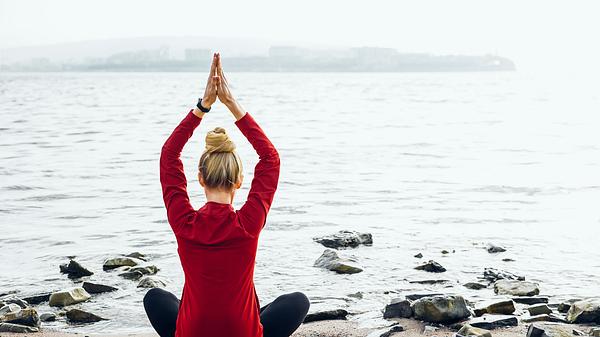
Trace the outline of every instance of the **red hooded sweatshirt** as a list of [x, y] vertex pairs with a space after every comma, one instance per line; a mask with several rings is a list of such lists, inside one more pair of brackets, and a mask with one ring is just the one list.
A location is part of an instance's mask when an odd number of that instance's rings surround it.
[[175, 129], [162, 148], [160, 163], [160, 178], [168, 220], [177, 240], [179, 254], [185, 277], [185, 281], [176, 326], [176, 337], [263, 337], [263, 330], [259, 314], [260, 304], [254, 287], [253, 276], [259, 234], [264, 226], [278, 183], [280, 164], [278, 152], [252, 117], [247, 113], [235, 123], [257, 152], [259, 158], [246, 202], [238, 211], [230, 205], [210, 201], [196, 211], [191, 205], [186, 189], [187, 183], [180, 155], [184, 146], [202, 120], [190, 111]]

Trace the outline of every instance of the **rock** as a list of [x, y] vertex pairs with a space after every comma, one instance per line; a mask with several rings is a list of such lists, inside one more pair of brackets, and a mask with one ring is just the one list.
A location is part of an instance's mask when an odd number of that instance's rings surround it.
[[29, 306], [29, 304], [25, 301], [15, 296], [11, 296], [11, 297], [4, 298], [2, 301], [6, 304], [12, 304], [10, 303], [16, 304], [22, 308], [28, 308]]
[[155, 276], [144, 276], [139, 282], [137, 287], [146, 288], [158, 288], [165, 287], [166, 283], [161, 279]]
[[86, 276], [90, 276], [94, 273], [90, 271], [82, 266], [77, 262], [74, 260], [70, 260], [68, 264], [66, 264], [60, 265], [60, 272], [68, 275], [69, 278], [78, 278]]
[[488, 330], [490, 330], [502, 327], [517, 326], [518, 324], [518, 320], [515, 316], [509, 315], [494, 315], [484, 314], [486, 315], [469, 320], [468, 324], [472, 326]]
[[563, 318], [559, 316], [552, 314], [542, 314], [538, 315], [525, 318], [522, 319], [522, 322], [526, 323], [541, 322], [546, 322], [563, 323], [567, 323], [567, 321]]
[[44, 313], [40, 315], [40, 320], [43, 322], [48, 322], [55, 321], [56, 319], [56, 315], [53, 313]]
[[530, 306], [527, 309], [530, 315], [533, 316], [552, 313], [552, 310], [545, 304], [538, 304]]
[[502, 261], [505, 262], [515, 262], [515, 260], [511, 258], [503, 258]]
[[8, 312], [0, 317], [0, 322], [7, 323], [23, 325], [34, 327], [39, 327], [40, 321], [37, 311], [33, 308], [29, 307], [30, 308], [19, 308], [19, 310], [13, 311]]
[[102, 293], [106, 292], [110, 292], [118, 290], [117, 288], [111, 286], [100, 284], [89, 282], [85, 281], [87, 282], [83, 282], [82, 287], [84, 289], [89, 293], [92, 294]]
[[307, 314], [303, 322], [305, 323], [317, 321], [328, 320], [346, 320], [346, 316], [349, 315], [347, 311], [343, 309], [337, 309], [335, 310], [324, 311], [313, 313]]
[[371, 245], [373, 242], [371, 233], [361, 233], [354, 231], [342, 230], [334, 234], [321, 237], [314, 238], [313, 240], [319, 243], [328, 248], [353, 248], [357, 247], [362, 244], [365, 245]]
[[12, 303], [8, 303], [10, 304], [6, 304], [1, 307], [0, 308], [0, 317], [1, 317], [6, 314], [20, 311], [21, 309], [21, 308], [18, 304]]
[[89, 312], [84, 311], [79, 309], [71, 309], [66, 312], [67, 317], [70, 322], [83, 323], [88, 323], [97, 322], [102, 320], [106, 320], [106, 319]]
[[486, 280], [492, 283], [502, 279], [513, 280], [519, 280], [524, 281], [525, 277], [521, 276], [508, 272], [500, 270], [493, 268], [486, 268], [484, 269], [483, 278]]
[[561, 313], [567, 313], [569, 310], [572, 304], [576, 302], [582, 300], [580, 299], [569, 299], [569, 300], [561, 302], [562, 303], [558, 304], [557, 310]]
[[533, 324], [529, 326], [526, 337], [569, 337], [573, 336], [571, 328], [570, 331], [565, 330], [562, 326], [540, 326]]
[[49, 306], [65, 306], [82, 302], [86, 301], [91, 298], [91, 295], [84, 289], [80, 287], [75, 287], [67, 290], [55, 292], [50, 296], [49, 301]]
[[458, 335], [467, 337], [468, 336], [488, 337], [492, 337], [492, 335], [490, 331], [472, 326], [468, 324], [465, 324], [457, 333]]
[[426, 263], [422, 265], [416, 267], [413, 269], [419, 270], [423, 270], [428, 272], [439, 273], [444, 272], [447, 270], [445, 268], [438, 263], [432, 260], [431, 260]]
[[445, 255], [451, 253], [447, 250], [443, 250], [442, 249], [441, 254]]
[[126, 257], [130, 257], [138, 259], [143, 261], [147, 261], [147, 259], [146, 255], [139, 252], [135, 252], [125, 255]]
[[481, 316], [484, 314], [498, 314], [509, 315], [514, 313], [516, 309], [513, 301], [509, 299], [510, 300], [504, 300], [490, 303], [485, 306], [481, 306], [474, 310], [476, 316]]
[[533, 297], [525, 296], [523, 297], [514, 297], [512, 298], [514, 302], [524, 304], [530, 305], [542, 303], [548, 303], [549, 299], [546, 297]]
[[469, 283], [465, 283], [463, 286], [469, 289], [476, 290], [480, 290], [486, 288], [487, 288], [487, 286], [483, 284], [475, 282], [467, 282]]
[[362, 299], [363, 297], [363, 293], [360, 291], [358, 291], [358, 292], [350, 294], [348, 294], [348, 297], [350, 297], [358, 299]]
[[503, 279], [495, 282], [494, 285], [494, 289], [495, 293], [500, 295], [521, 296], [531, 296], [539, 294], [539, 289], [537, 284], [532, 282], [525, 281], [509, 280]]
[[156, 266], [152, 265], [147, 265], [145, 266], [137, 266], [133, 267], [128, 271], [133, 272], [139, 271], [144, 275], [152, 275], [157, 273], [158, 272], [158, 268]]
[[409, 283], [414, 284], [420, 284], [431, 285], [436, 284], [449, 283], [450, 281], [451, 280], [441, 279], [429, 279], [425, 280], [417, 280], [409, 281]]
[[439, 293], [429, 293], [425, 294], [410, 294], [405, 296], [406, 299], [410, 301], [415, 301], [421, 298], [428, 297], [439, 296], [443, 296], [443, 294]]
[[409, 318], [413, 316], [413, 312], [410, 301], [400, 298], [395, 298], [385, 307], [383, 317], [386, 318]]
[[137, 280], [141, 279], [144, 275], [139, 271], [129, 271], [122, 273], [118, 274], [118, 276], [120, 276], [126, 279], [133, 280]]
[[23, 300], [32, 305], [34, 305], [49, 301], [49, 296], [50, 298], [51, 293], [47, 292], [49, 293], [45, 293], [34, 295], [23, 297]]
[[506, 249], [500, 246], [495, 245], [493, 244], [489, 244], [487, 248], [488, 253], [496, 253], [505, 252], [506, 250]]
[[27, 326], [18, 324], [6, 323], [0, 323], [0, 332], [9, 332], [20, 333], [35, 332], [39, 332], [39, 329], [36, 327]]
[[464, 298], [460, 296], [435, 296], [431, 297], [424, 297], [419, 299], [412, 304], [412, 308], [414, 313], [414, 317], [423, 321], [433, 323], [452, 323], [468, 317], [472, 314], [470, 312], [467, 308]]
[[589, 333], [590, 336], [599, 337], [600, 337], [600, 328], [592, 328]]
[[416, 258], [420, 258], [418, 259], [423, 258], [423, 254], [421, 253], [419, 253], [413, 256]]
[[529, 326], [526, 337], [542, 337], [544, 334], [544, 329], [538, 326], [532, 324], [532, 325]]
[[330, 249], [326, 249], [320, 257], [315, 261], [314, 266], [324, 268], [335, 272], [341, 274], [352, 274], [362, 272], [362, 269], [356, 265], [355, 259], [351, 258], [340, 258], [336, 252]]
[[585, 336], [588, 335], [584, 332], [580, 330], [574, 329], [573, 328], [572, 333], [573, 335], [578, 336]]
[[600, 324], [600, 298], [596, 298], [594, 299], [590, 299], [578, 301], [573, 303], [567, 313], [567, 321], [571, 323], [595, 323]]
[[389, 337], [396, 333], [404, 331], [404, 327], [400, 325], [394, 325], [386, 332], [385, 332], [379, 336], [382, 337]]
[[135, 258], [129, 257], [118, 257], [114, 258], [110, 258], [104, 261], [103, 268], [105, 271], [113, 269], [124, 266], [128, 266], [131, 267], [136, 266], [143, 263], [144, 261]]

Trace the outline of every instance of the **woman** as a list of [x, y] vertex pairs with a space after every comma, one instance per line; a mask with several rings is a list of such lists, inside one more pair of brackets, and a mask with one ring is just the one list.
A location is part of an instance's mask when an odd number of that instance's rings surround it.
[[[292, 334], [304, 320], [310, 304], [306, 296], [297, 292], [282, 295], [261, 309], [254, 285], [253, 277], [258, 238], [264, 226], [278, 183], [280, 163], [278, 153], [264, 133], [254, 120], [233, 97], [222, 69], [220, 55], [214, 53], [209, 77], [203, 97], [175, 129], [162, 148], [160, 163], [160, 177], [168, 220], [177, 239], [178, 251], [185, 276], [181, 302], [174, 295], [159, 288], [152, 289], [144, 296], [144, 306], [150, 322], [160, 336], [195, 337], [286, 337]], [[235, 124], [248, 140], [259, 155], [247, 201], [238, 211], [234, 210], [232, 204], [236, 190], [240, 188], [243, 178], [241, 161], [224, 129], [216, 128], [206, 135], [206, 148], [200, 159], [198, 177], [200, 185], [204, 188], [207, 201], [199, 210], [192, 209], [186, 189], [187, 183], [180, 156], [183, 147], [217, 98], [226, 106], [236, 119]]]

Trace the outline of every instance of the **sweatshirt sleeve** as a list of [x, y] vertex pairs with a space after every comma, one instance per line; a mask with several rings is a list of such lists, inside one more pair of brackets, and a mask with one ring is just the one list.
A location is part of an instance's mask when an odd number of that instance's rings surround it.
[[195, 211], [190, 203], [187, 191], [187, 180], [184, 173], [183, 163], [180, 158], [181, 152], [184, 146], [192, 135], [194, 130], [200, 123], [201, 119], [195, 115], [190, 111], [174, 130], [164, 144], [162, 148], [160, 159], [160, 180], [162, 187], [163, 197], [167, 212], [167, 219], [176, 235], [183, 225], [191, 221]]
[[278, 152], [263, 131], [249, 113], [247, 113], [235, 123], [242, 133], [249, 141], [259, 156], [259, 161], [254, 170], [254, 174], [247, 200], [238, 212], [238, 217], [243, 227], [252, 235], [257, 236], [265, 225], [267, 214], [271, 206], [278, 183], [280, 168], [280, 160]]

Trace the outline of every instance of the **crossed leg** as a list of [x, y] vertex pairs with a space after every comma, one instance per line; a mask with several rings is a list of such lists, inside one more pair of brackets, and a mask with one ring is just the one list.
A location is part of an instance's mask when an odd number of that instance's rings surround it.
[[[263, 326], [263, 337], [289, 337], [302, 323], [308, 311], [310, 304], [309, 299], [302, 293], [296, 292], [279, 296], [272, 302], [264, 306], [260, 310], [260, 319]], [[161, 337], [174, 337], [179, 306], [180, 301], [175, 295], [165, 290], [158, 288], [153, 288], [148, 291], [144, 297], [143, 301], [145, 310], [152, 326]]]

